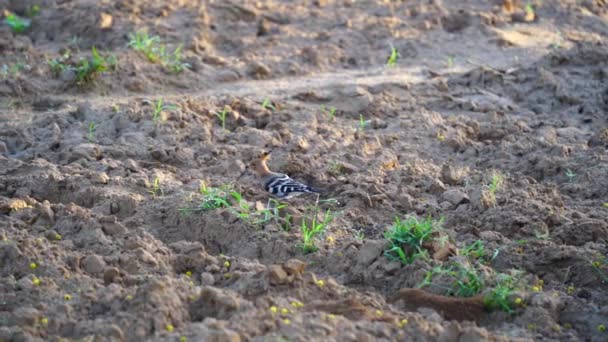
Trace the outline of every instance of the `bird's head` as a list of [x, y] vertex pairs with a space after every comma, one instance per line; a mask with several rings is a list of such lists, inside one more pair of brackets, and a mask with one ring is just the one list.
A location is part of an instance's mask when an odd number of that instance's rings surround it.
[[270, 157], [271, 151], [265, 151], [258, 156], [250, 163], [239, 177], [240, 178], [249, 170], [253, 171], [256, 175], [261, 176], [266, 176], [271, 173], [267, 165], [267, 161]]

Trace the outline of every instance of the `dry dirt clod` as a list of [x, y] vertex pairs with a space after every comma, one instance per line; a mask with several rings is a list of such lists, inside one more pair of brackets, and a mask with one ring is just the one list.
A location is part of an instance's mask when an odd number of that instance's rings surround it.
[[97, 255], [88, 255], [82, 259], [81, 264], [84, 270], [88, 273], [94, 275], [101, 273], [104, 270], [105, 264], [104, 260], [99, 256]]

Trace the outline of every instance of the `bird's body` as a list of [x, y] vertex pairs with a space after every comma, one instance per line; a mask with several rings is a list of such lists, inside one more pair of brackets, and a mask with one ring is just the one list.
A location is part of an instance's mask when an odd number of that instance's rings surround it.
[[277, 197], [283, 199], [288, 199], [306, 193], [318, 193], [321, 192], [309, 186], [299, 182], [293, 179], [286, 174], [270, 171], [266, 163], [270, 153], [265, 153], [251, 163], [250, 167], [257, 175], [261, 180], [265, 190]]

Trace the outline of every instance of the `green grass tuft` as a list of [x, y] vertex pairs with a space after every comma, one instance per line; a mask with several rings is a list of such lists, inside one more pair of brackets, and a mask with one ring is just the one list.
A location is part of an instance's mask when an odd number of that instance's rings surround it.
[[420, 220], [414, 217], [409, 217], [401, 221], [397, 216], [394, 223], [384, 235], [389, 242], [389, 247], [385, 252], [385, 256], [391, 259], [400, 261], [404, 264], [410, 264], [415, 258], [428, 258], [428, 251], [422, 247], [424, 242], [433, 240], [433, 234], [437, 232], [441, 229], [442, 219], [437, 221], [429, 217], [423, 220]]

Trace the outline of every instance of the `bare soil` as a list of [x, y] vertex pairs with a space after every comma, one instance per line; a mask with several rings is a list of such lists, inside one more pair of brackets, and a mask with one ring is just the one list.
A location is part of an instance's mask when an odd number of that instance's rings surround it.
[[[533, 16], [517, 1], [360, 1], [348, 0], [180, 1], [0, 0], [0, 9], [26, 16], [34, 4], [41, 7], [27, 32], [16, 34], [5, 24], [0, 25], [0, 287], [0, 341], [480, 341], [533, 340], [608, 341], [608, 203], [608, 6], [604, 0], [533, 0]], [[446, 261], [418, 259], [407, 266], [386, 257], [384, 233], [398, 216], [444, 217], [444, 232], [458, 249], [480, 240], [495, 256], [486, 266], [497, 272], [525, 271], [529, 284], [513, 314], [484, 308], [481, 297], [451, 298], [434, 286], [416, 290], [428, 271]], [[297, 224], [286, 230], [275, 222], [256, 226], [238, 219], [227, 209], [183, 213], [200, 202], [200, 181], [215, 187], [232, 183], [250, 205], [263, 207], [269, 197], [250, 175], [237, 179], [254, 156], [272, 148], [271, 168], [325, 190], [321, 197], [338, 201], [321, 205], [337, 214], [311, 254], [298, 247], [301, 235]], [[91, 56], [91, 47], [117, 58], [117, 70], [109, 70], [87, 85], [77, 85], [71, 72], [53, 72], [47, 62], [70, 50], [74, 59]], [[141, 29], [160, 37], [170, 51], [183, 44], [183, 55], [190, 68], [176, 75], [128, 47], [129, 34]], [[316, 198], [304, 196], [288, 202], [289, 212], [299, 219]], [[506, 177], [493, 201], [486, 192], [493, 171]], [[179, 109], [163, 111], [155, 122], [152, 103], [160, 100]], [[394, 67], [385, 65], [393, 45], [401, 55]], [[229, 106], [225, 132], [215, 113]], [[337, 109], [333, 121], [326, 112], [331, 106]], [[457, 255], [445, 254], [442, 259], [459, 260]], [[268, 98], [275, 109], [261, 107]]]

